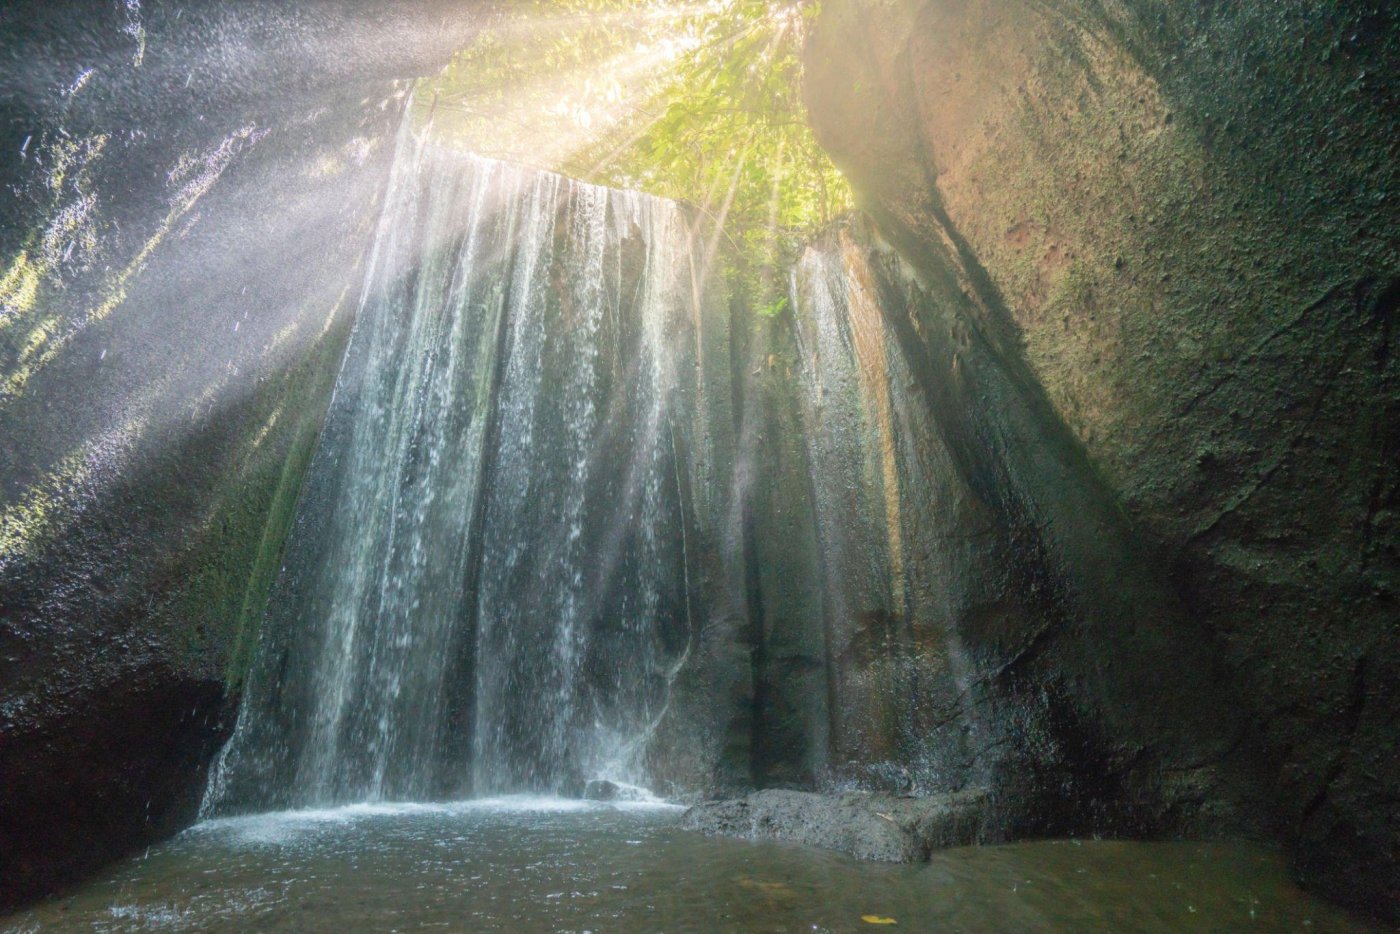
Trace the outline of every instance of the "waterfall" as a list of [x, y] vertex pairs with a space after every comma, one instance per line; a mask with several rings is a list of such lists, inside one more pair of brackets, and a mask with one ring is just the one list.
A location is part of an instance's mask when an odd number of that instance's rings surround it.
[[874, 787], [927, 793], [961, 787], [970, 776], [965, 745], [971, 730], [964, 700], [974, 681], [956, 630], [968, 537], [982, 533], [923, 402], [914, 392], [911, 366], [887, 325], [881, 302], [905, 300], [910, 283], [900, 269], [882, 267], [876, 253], [861, 245], [871, 235], [846, 227], [831, 232], [807, 248], [792, 271], [790, 286], [801, 432], [806, 449], [824, 630], [828, 725], [825, 780], [836, 787]]
[[205, 796], [207, 813], [382, 799], [414, 800], [516, 791], [555, 792], [596, 776], [643, 785], [649, 781], [648, 746], [696, 637], [693, 539], [715, 513], [716, 429], [728, 418], [706, 349], [726, 338], [707, 333], [726, 326], [706, 297], [703, 240], [685, 209], [656, 197], [608, 189], [436, 147], [403, 129], [355, 327], [303, 493], [236, 727]]

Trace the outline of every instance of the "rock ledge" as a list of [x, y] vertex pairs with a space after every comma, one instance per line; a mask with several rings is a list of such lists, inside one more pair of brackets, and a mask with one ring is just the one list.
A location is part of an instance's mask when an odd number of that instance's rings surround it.
[[987, 795], [980, 790], [920, 798], [857, 793], [825, 794], [784, 790], [764, 790], [739, 799], [703, 803], [688, 810], [681, 821], [684, 829], [754, 840], [769, 839], [837, 850], [862, 859], [898, 862], [926, 861], [934, 850], [980, 842]]

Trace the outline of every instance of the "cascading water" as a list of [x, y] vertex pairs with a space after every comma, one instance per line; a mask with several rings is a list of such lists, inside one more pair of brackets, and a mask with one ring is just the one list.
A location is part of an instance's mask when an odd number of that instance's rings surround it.
[[977, 725], [967, 714], [973, 677], [952, 623], [959, 611], [950, 582], [965, 579], [959, 565], [967, 536], [981, 527], [968, 512], [966, 499], [921, 399], [913, 392], [910, 366], [885, 321], [880, 303], [902, 279], [898, 270], [876, 268], [848, 229], [837, 230], [808, 247], [793, 270], [791, 285], [802, 429], [808, 461], [825, 633], [828, 725], [826, 780], [837, 787], [868, 786], [923, 792], [959, 788], [981, 776], [968, 766], [967, 740]]
[[[789, 337], [748, 348], [731, 334], [729, 310], [704, 289], [712, 235], [676, 204], [437, 148], [404, 129], [356, 323], [270, 606], [239, 721], [206, 794], [206, 814], [375, 800], [435, 800], [510, 792], [563, 792], [594, 778], [654, 787], [740, 787], [762, 772], [825, 784], [940, 791], [983, 780], [970, 746], [982, 731], [977, 683], [954, 624], [963, 615], [1006, 616], [969, 571], [968, 537], [987, 538], [986, 518], [960, 481], [881, 307], [903, 275], [868, 258], [847, 229], [813, 243], [793, 270]], [[786, 569], [754, 603], [758, 561]], [[754, 760], [754, 738], [787, 744], [765, 761]], [[735, 374], [755, 382], [737, 421]], [[791, 423], [766, 420], [791, 399]]]
[[728, 419], [704, 357], [712, 315], [705, 300], [703, 239], [678, 205], [634, 192], [614, 191], [434, 147], [404, 128], [355, 329], [306, 486], [236, 728], [205, 797], [207, 813], [378, 799], [425, 799], [511, 791], [556, 791], [594, 776], [641, 784], [648, 780], [647, 747], [696, 635], [691, 537], [714, 513], [714, 425]]

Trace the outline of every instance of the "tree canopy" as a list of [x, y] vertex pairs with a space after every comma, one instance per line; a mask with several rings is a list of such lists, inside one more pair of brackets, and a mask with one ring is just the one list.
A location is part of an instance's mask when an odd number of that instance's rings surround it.
[[851, 206], [850, 189], [813, 137], [801, 100], [801, 48], [816, 7], [811, 3], [762, 0], [717, 0], [694, 4], [659, 3], [654, 0], [540, 0], [516, 5], [498, 16], [444, 73], [418, 90], [416, 115], [441, 141], [487, 155], [531, 164], [600, 184], [638, 189], [691, 204], [723, 227], [738, 284], [766, 307], [776, 308], [784, 287], [773, 274], [792, 257], [801, 242]]

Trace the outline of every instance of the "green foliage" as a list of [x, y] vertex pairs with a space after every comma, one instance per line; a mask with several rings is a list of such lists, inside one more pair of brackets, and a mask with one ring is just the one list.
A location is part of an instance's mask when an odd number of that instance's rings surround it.
[[851, 191], [814, 139], [801, 100], [801, 47], [816, 6], [810, 3], [728, 0], [682, 5], [636, 0], [561, 0], [518, 4], [496, 22], [437, 79], [418, 92], [418, 115], [440, 139], [487, 155], [533, 164], [601, 184], [638, 189], [689, 203], [723, 228], [729, 279], [753, 304], [779, 311], [785, 283], [777, 271], [789, 264], [801, 242], [851, 206]]
[[758, 312], [761, 316], [770, 318], [778, 316], [787, 309], [789, 300], [787, 296], [781, 296], [775, 300], [762, 305], [757, 308]]

